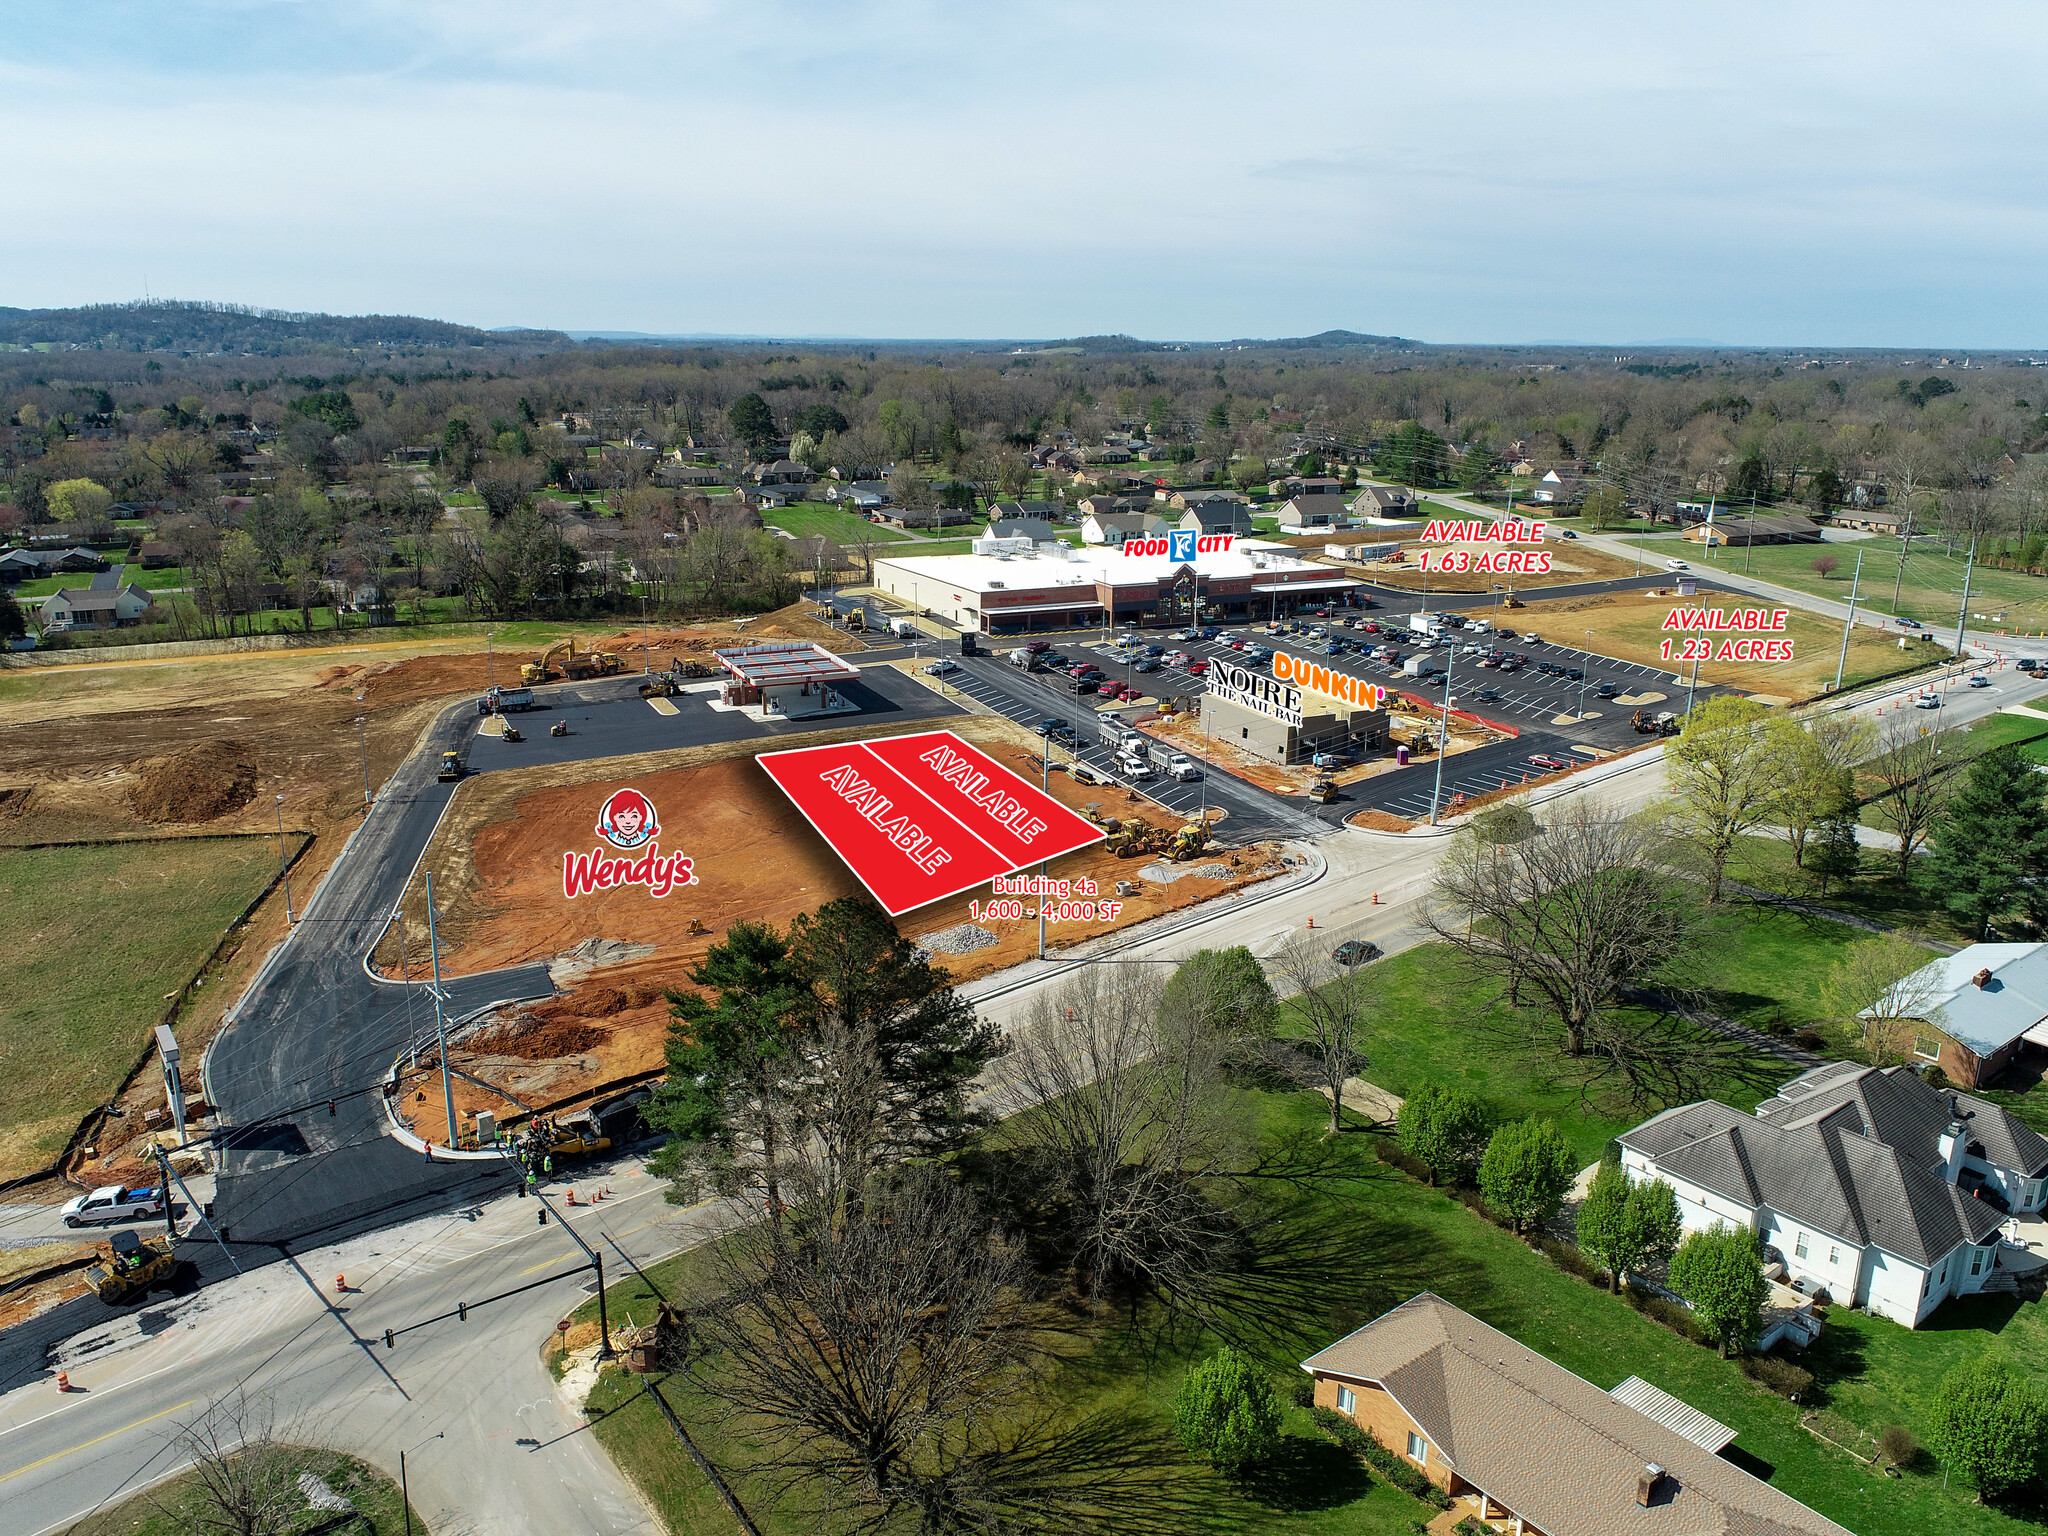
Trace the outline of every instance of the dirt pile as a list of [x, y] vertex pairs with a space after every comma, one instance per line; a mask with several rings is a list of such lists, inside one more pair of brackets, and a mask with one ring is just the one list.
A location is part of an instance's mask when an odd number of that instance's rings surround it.
[[465, 1049], [476, 1055], [507, 1057], [535, 1061], [555, 1059], [594, 1050], [605, 1042], [608, 1036], [605, 1030], [579, 1019], [559, 1017], [544, 1019], [536, 1013], [524, 1015], [490, 1033], [474, 1036], [465, 1043]]
[[207, 822], [247, 806], [255, 797], [259, 774], [247, 748], [233, 740], [204, 741], [171, 756], [144, 760], [138, 767], [138, 782], [130, 794], [131, 809], [143, 820], [158, 824]]
[[565, 1001], [572, 1014], [586, 1018], [607, 1018], [631, 1009], [645, 1006], [659, 999], [662, 994], [654, 988], [634, 985], [624, 987], [602, 986], [578, 991]]

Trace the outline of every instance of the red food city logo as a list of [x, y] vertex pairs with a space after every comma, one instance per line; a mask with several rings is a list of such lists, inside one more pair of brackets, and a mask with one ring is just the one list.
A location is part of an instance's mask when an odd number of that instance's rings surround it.
[[629, 858], [610, 857], [602, 846], [594, 846], [588, 854], [572, 850], [565, 851], [563, 869], [565, 898], [572, 899], [592, 892], [639, 884], [657, 899], [679, 887], [697, 884], [692, 858], [678, 853], [662, 854], [658, 840], [661, 830], [655, 806], [643, 793], [628, 787], [611, 793], [599, 811], [594, 830], [613, 847], [637, 855]]

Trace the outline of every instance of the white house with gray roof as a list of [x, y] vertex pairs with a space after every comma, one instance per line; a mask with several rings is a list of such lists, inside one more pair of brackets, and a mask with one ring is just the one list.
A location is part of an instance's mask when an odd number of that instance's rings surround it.
[[2000, 1228], [2009, 1213], [2041, 1210], [2048, 1187], [2048, 1141], [1993, 1103], [1928, 1086], [1910, 1067], [1878, 1069], [1840, 1061], [1804, 1073], [1750, 1115], [1710, 1100], [1665, 1111], [1620, 1137], [1624, 1170], [1635, 1183], [1663, 1179], [1674, 1188], [1687, 1230], [1726, 1225], [1754, 1230], [1793, 1282], [1916, 1327], [1950, 1296], [2010, 1287], [1999, 1275]]

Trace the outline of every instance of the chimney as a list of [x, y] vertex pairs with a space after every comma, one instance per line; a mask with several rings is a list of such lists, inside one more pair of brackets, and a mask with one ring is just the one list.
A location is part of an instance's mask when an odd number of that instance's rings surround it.
[[1656, 1463], [1648, 1463], [1639, 1476], [1636, 1501], [1640, 1507], [1646, 1508], [1650, 1507], [1666, 1470]]
[[1961, 1172], [1968, 1138], [1966, 1128], [1957, 1120], [1951, 1120], [1938, 1139], [1937, 1145], [1939, 1153], [1944, 1160], [1943, 1178], [1950, 1184], [1956, 1183]]
[[1980, 989], [1985, 988], [1991, 980], [1992, 974], [1987, 967], [1976, 972], [1971, 978], [1971, 984]]

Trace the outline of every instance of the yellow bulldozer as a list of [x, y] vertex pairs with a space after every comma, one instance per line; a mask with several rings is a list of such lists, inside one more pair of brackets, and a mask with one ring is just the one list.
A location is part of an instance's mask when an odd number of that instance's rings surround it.
[[119, 1230], [110, 1235], [108, 1256], [86, 1269], [86, 1280], [103, 1302], [118, 1304], [147, 1291], [154, 1285], [170, 1277], [178, 1264], [169, 1238], [142, 1239], [132, 1230]]

